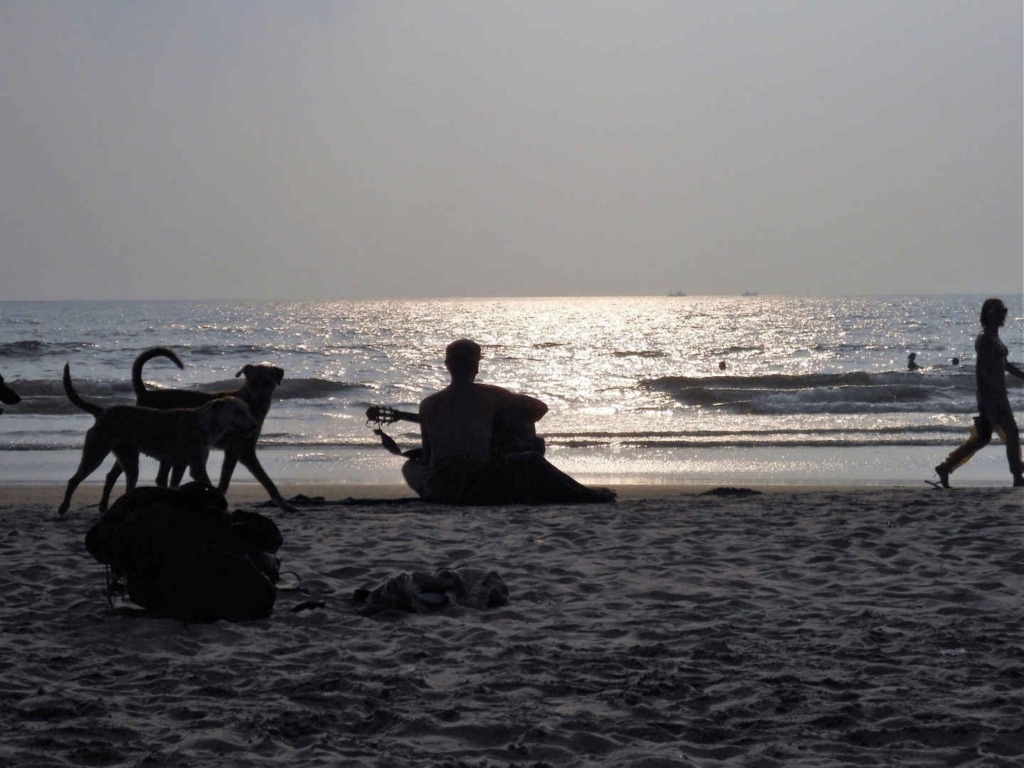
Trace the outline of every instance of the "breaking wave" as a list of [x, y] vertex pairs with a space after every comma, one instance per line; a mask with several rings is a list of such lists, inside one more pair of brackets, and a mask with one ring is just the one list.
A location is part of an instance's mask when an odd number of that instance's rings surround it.
[[852, 372], [848, 373], [818, 373], [802, 375], [770, 375], [746, 377], [727, 376], [713, 377], [664, 377], [642, 381], [640, 387], [664, 393], [686, 406], [721, 408], [732, 412], [761, 415], [891, 413], [938, 413], [967, 412], [973, 408], [974, 376], [967, 373], [924, 375], [911, 372], [890, 372], [884, 373]]

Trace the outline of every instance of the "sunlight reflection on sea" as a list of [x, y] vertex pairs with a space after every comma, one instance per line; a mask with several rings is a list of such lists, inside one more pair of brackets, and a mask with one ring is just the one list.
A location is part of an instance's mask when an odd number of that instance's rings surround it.
[[[159, 358], [148, 363], [143, 374], [150, 386], [223, 389], [239, 385], [236, 374], [247, 363], [268, 361], [286, 370], [260, 442], [282, 477], [399, 478], [396, 459], [383, 451], [365, 422], [366, 406], [382, 403], [413, 411], [422, 397], [447, 383], [442, 350], [453, 338], [472, 337], [485, 349], [479, 380], [532, 394], [548, 402], [551, 410], [539, 426], [554, 458], [584, 475], [606, 478], [703, 478], [848, 476], [890, 478], [896, 470], [916, 479], [965, 436], [973, 409], [973, 341], [980, 296], [819, 298], [664, 296], [650, 297], [408, 300], [316, 302], [0, 302], [0, 365], [6, 380], [20, 390], [24, 403], [8, 408], [0, 423], [0, 474], [32, 470], [13, 457], [23, 452], [61, 481], [67, 470], [50, 466], [59, 453], [73, 457], [91, 420], [67, 402], [60, 385], [61, 368], [69, 362], [76, 386], [86, 397], [131, 403], [130, 367], [136, 355], [150, 346], [167, 345], [182, 355], [184, 371]], [[1022, 351], [1022, 299], [1005, 296], [1012, 312], [1004, 338], [1018, 361]], [[417, 442], [416, 426], [396, 423], [389, 431], [406, 448]], [[1010, 392], [1016, 409], [1024, 405], [1024, 391], [1014, 379]], [[924, 371], [907, 371], [908, 352], [915, 351]], [[975, 459], [970, 473], [984, 475], [985, 459]], [[902, 455], [921, 457], [910, 467], [898, 461]], [[869, 457], [872, 449], [888, 455], [883, 463]]]

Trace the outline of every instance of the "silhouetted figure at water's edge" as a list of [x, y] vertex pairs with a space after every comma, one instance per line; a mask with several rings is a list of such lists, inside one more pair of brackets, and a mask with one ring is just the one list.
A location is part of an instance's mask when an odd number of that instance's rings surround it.
[[444, 389], [424, 399], [419, 408], [422, 444], [422, 455], [406, 462], [402, 471], [406, 481], [423, 499], [456, 504], [611, 502], [616, 494], [606, 489], [593, 489], [582, 485], [548, 462], [541, 452], [507, 445], [496, 451], [495, 432], [509, 433], [510, 425], [499, 422], [518, 420], [532, 426], [546, 414], [548, 406], [540, 400], [499, 387], [475, 382], [481, 358], [481, 348], [472, 340], [460, 339], [446, 347], [445, 364], [452, 382]]
[[1019, 430], [1010, 405], [1005, 378], [1007, 372], [1018, 378], [1024, 379], [1024, 370], [1008, 361], [1008, 349], [999, 337], [998, 331], [1005, 323], [1008, 311], [1001, 299], [991, 298], [984, 301], [980, 314], [980, 321], [983, 329], [975, 341], [978, 415], [975, 419], [970, 437], [935, 468], [942, 486], [949, 487], [949, 478], [953, 471], [964, 464], [979, 450], [990, 442], [993, 431], [999, 434], [1005, 444], [1008, 463], [1016, 487], [1024, 486]]

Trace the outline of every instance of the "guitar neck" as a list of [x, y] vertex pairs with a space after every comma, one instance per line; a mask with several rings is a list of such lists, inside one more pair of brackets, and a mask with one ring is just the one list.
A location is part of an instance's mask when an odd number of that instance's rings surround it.
[[366, 416], [368, 421], [383, 424], [393, 423], [397, 421], [407, 421], [415, 423], [420, 423], [420, 415], [416, 413], [401, 411], [385, 406], [372, 406], [366, 410]]
[[407, 421], [415, 423], [420, 423], [420, 417], [418, 413], [406, 412], [405, 411], [393, 410], [392, 413], [396, 420]]

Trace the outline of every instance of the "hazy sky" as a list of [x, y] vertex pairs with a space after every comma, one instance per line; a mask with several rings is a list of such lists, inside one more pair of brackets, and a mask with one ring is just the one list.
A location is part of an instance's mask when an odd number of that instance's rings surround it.
[[318, 298], [739, 293], [821, 294], [1024, 291], [1021, 0], [672, 0], [526, 0], [277, 2], [248, 0], [119, 2], [6, 0], [0, 8], [0, 298]]

